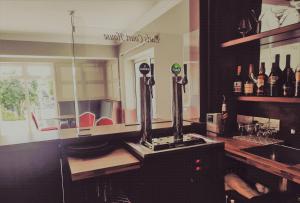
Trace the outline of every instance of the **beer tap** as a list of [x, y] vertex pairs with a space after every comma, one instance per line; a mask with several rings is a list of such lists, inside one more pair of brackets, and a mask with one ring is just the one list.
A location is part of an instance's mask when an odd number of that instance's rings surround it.
[[[142, 75], [140, 78], [141, 103], [141, 143], [145, 145], [150, 144], [152, 144], [152, 121], [151, 123], [152, 115], [151, 117], [152, 112], [152, 108], [153, 88], [154, 84], [155, 86], [154, 73], [154, 64], [151, 64], [150, 66], [146, 63], [142, 63], [139, 67], [139, 69]], [[147, 74], [151, 71], [151, 76], [147, 78]]]
[[184, 92], [184, 94], [186, 90], [185, 87], [188, 82], [187, 75], [187, 64], [184, 64], [184, 76], [182, 80], [182, 83]]
[[181, 66], [176, 63], [172, 65], [171, 70], [174, 75], [172, 78], [173, 90], [173, 102], [172, 106], [173, 122], [173, 131], [174, 139], [175, 143], [182, 143], [183, 141], [183, 134], [182, 130], [183, 122], [183, 114], [182, 95], [182, 86], [185, 93], [185, 86], [188, 82], [187, 75], [187, 66], [188, 65], [184, 64], [184, 77], [178, 76], [179, 75], [181, 71]]
[[152, 100], [153, 98], [153, 86], [155, 85], [154, 74], [154, 64], [151, 63], [150, 65], [150, 69], [151, 75], [149, 79], [147, 80], [147, 84], [150, 89], [149, 89]]

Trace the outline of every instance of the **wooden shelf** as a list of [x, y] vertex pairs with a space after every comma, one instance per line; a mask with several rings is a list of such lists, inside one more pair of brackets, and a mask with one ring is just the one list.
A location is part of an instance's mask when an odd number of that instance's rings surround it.
[[300, 103], [300, 98], [290, 97], [267, 97], [251, 96], [241, 96], [236, 98], [238, 99], [236, 100], [241, 101], [258, 102], [266, 102], [283, 103]]
[[95, 177], [112, 174], [133, 170], [139, 169], [141, 164], [139, 160], [126, 150], [122, 148], [119, 148], [108, 154], [103, 156], [90, 158], [80, 158], [68, 157], [67, 159], [70, 167], [71, 177], [72, 181], [76, 181]]
[[300, 23], [296, 23], [298, 24], [294, 24], [287, 26], [275, 29], [257, 34], [252, 35], [245, 37], [232, 40], [222, 43], [221, 46], [222, 48], [236, 46], [234, 45], [238, 45], [257, 40], [260, 40], [260, 44], [263, 45], [278, 42], [287, 40], [291, 39], [300, 38]]

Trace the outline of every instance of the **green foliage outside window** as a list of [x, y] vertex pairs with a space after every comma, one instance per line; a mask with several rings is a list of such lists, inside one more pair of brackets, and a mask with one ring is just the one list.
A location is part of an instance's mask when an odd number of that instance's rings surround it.
[[[26, 98], [26, 89], [24, 85], [20, 80], [14, 79], [8, 79], [6, 80], [1, 80], [0, 83], [0, 104], [1, 108], [2, 120], [10, 121], [17, 120], [25, 120], [24, 109]], [[38, 86], [37, 81], [32, 81], [32, 82], [28, 84], [30, 85], [29, 90], [29, 100], [31, 104], [37, 104], [38, 102]]]

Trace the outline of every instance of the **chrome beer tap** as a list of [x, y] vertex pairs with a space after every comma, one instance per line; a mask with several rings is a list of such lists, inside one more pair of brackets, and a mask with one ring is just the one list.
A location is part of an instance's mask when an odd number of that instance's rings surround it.
[[182, 94], [182, 87], [184, 91], [185, 94], [185, 86], [188, 82], [187, 75], [187, 64], [184, 64], [184, 77], [178, 76], [181, 71], [181, 67], [179, 64], [175, 63], [176, 64], [173, 64], [171, 69], [174, 76], [172, 77], [173, 91], [173, 102], [172, 106], [173, 122], [173, 134], [175, 143], [179, 143], [183, 142], [183, 134], [182, 130], [183, 122], [183, 115]]
[[[152, 112], [152, 108], [153, 88], [154, 84], [155, 86], [154, 73], [154, 64], [150, 64], [150, 66], [146, 63], [142, 63], [139, 68], [140, 71], [142, 75], [140, 78], [141, 103], [141, 143], [145, 145], [147, 145], [147, 143], [151, 144], [152, 142], [152, 121], [151, 123], [152, 115], [151, 117]], [[145, 76], [150, 72], [151, 72], [151, 76], [149, 77]]]

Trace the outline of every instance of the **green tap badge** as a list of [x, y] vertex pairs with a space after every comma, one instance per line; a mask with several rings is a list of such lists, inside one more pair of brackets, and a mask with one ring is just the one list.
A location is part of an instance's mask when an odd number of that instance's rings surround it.
[[181, 72], [181, 68], [180, 64], [176, 63], [174, 63], [171, 68], [171, 70], [176, 76]]

